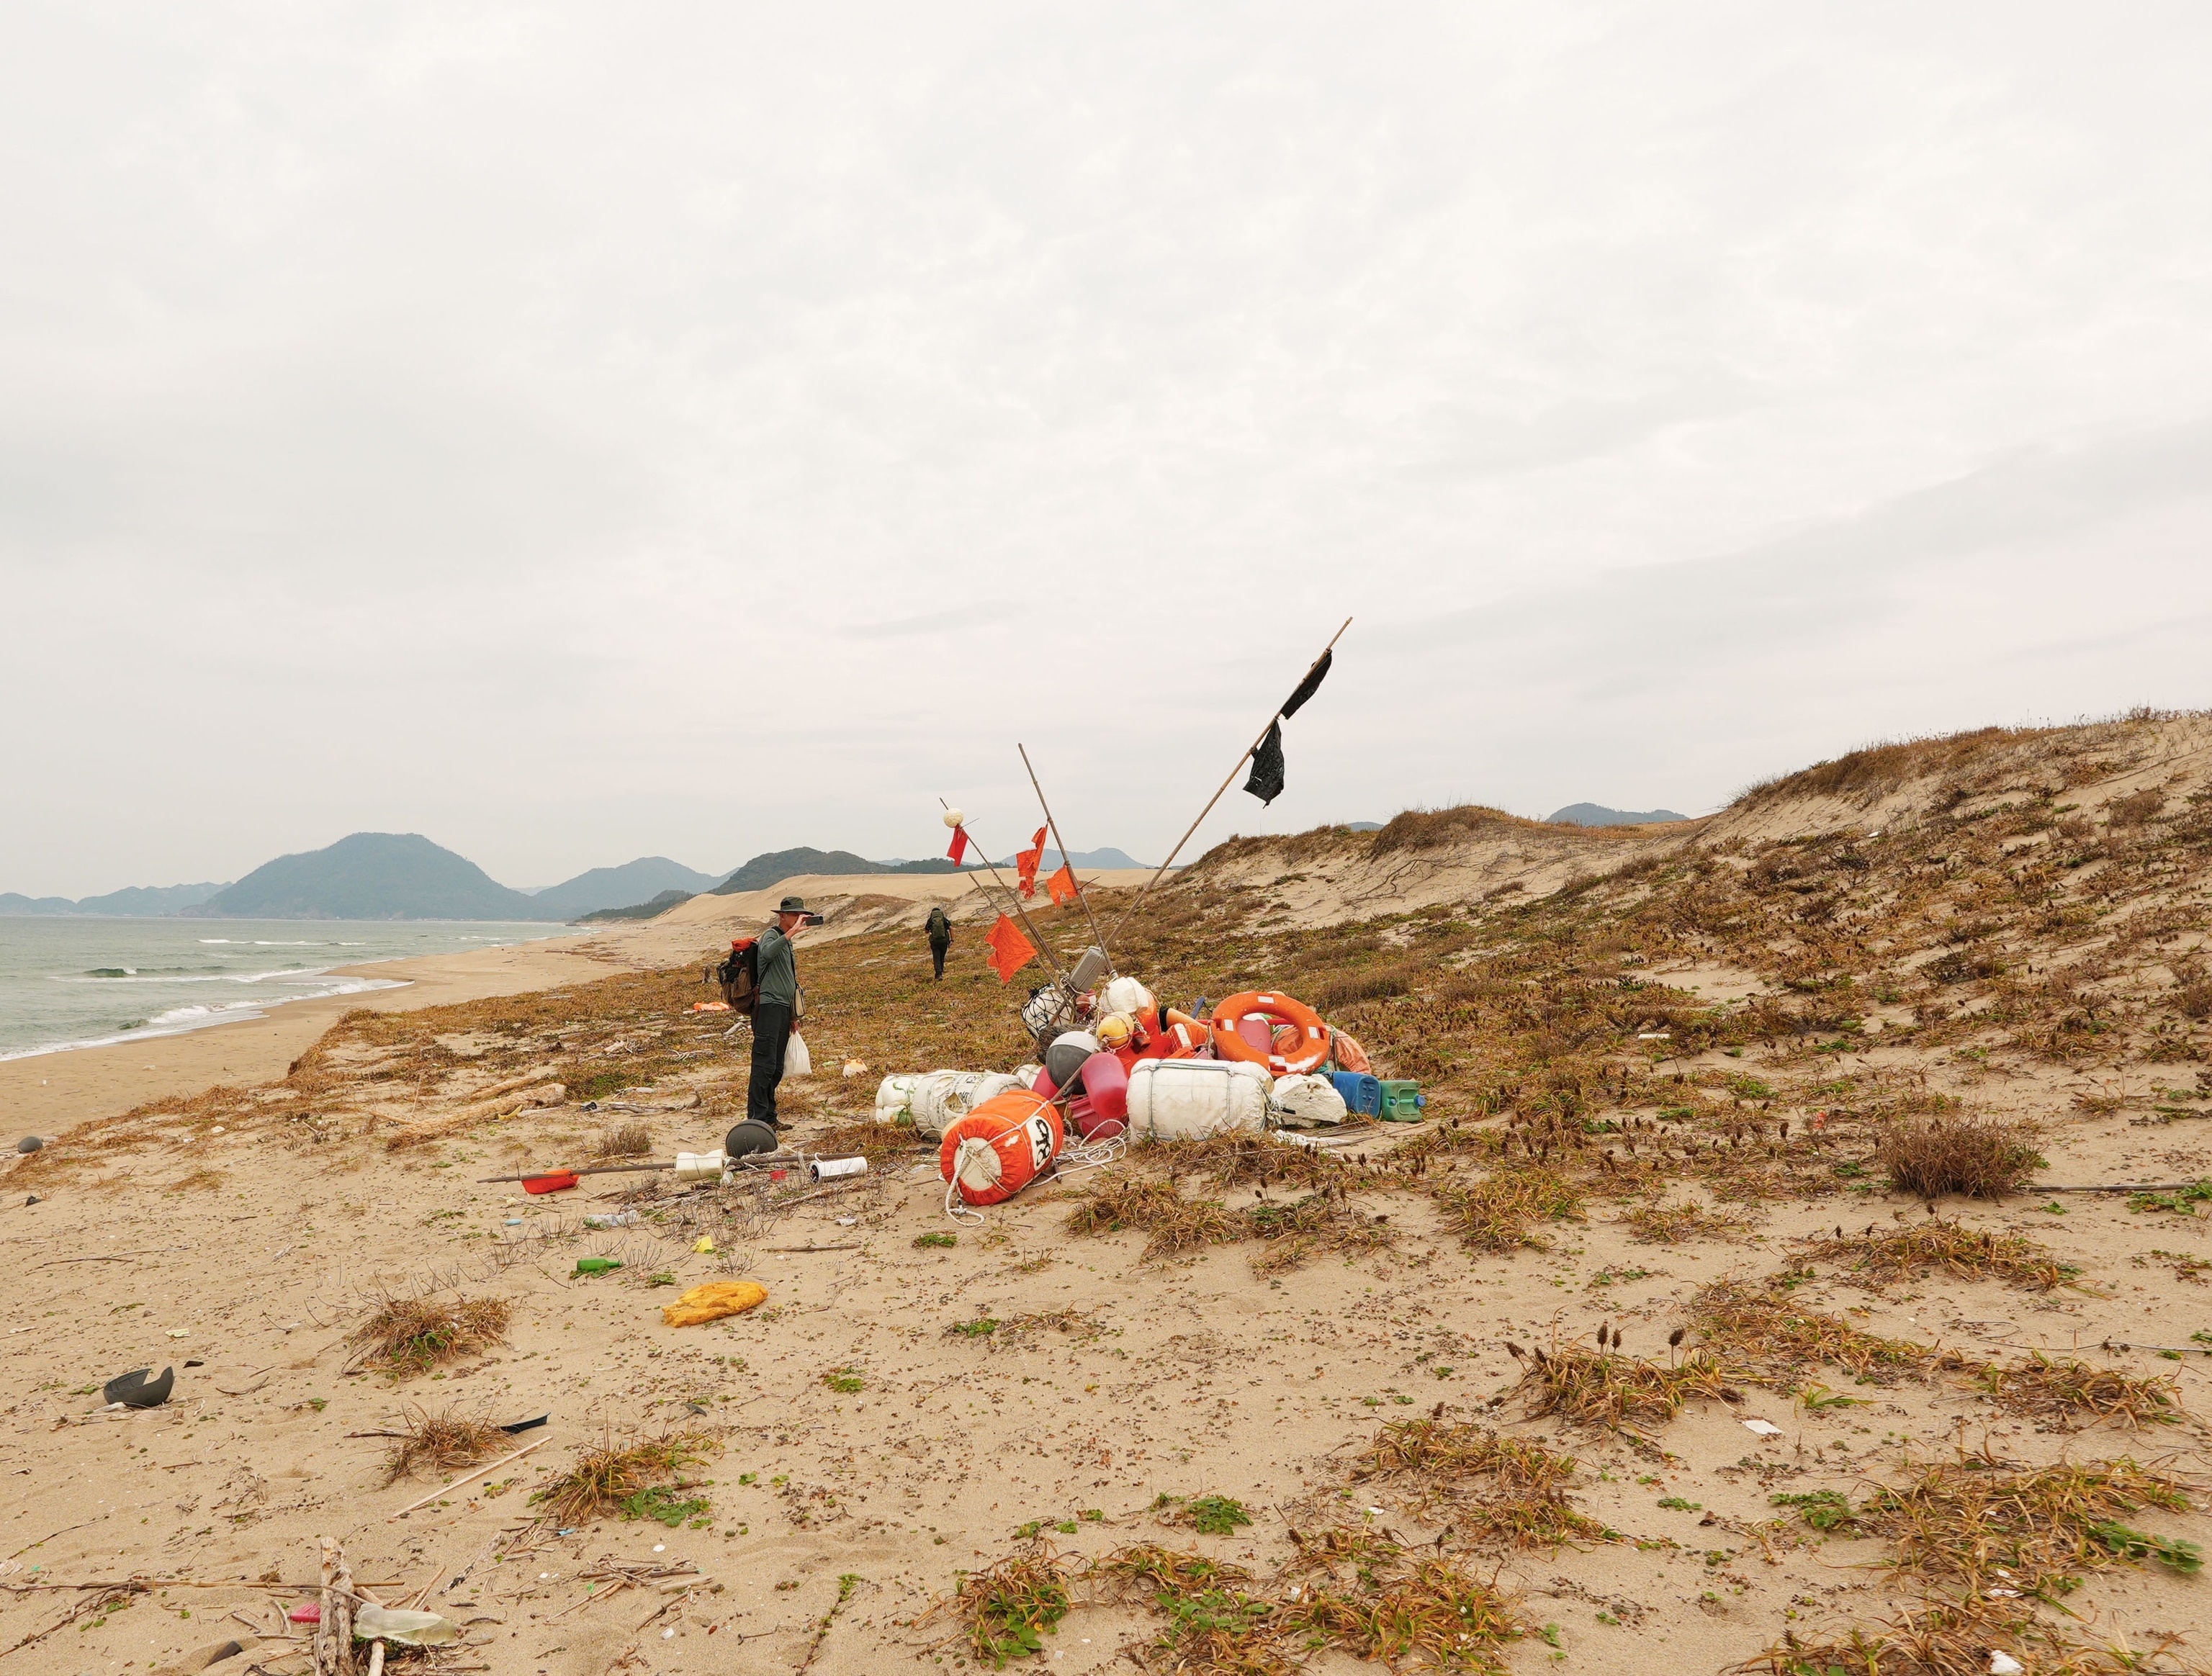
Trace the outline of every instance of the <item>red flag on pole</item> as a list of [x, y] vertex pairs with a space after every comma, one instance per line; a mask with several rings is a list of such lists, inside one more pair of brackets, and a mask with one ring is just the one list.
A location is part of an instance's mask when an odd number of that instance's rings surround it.
[[963, 863], [965, 853], [970, 842], [963, 824], [954, 828], [953, 835], [948, 852], [949, 858], [957, 867]]
[[1048, 829], [1041, 826], [1033, 836], [1032, 847], [1018, 853], [1016, 859], [1021, 890], [1024, 898], [1033, 898], [1036, 893], [1037, 871], [1040, 866]]
[[1064, 862], [1062, 867], [1048, 878], [1047, 886], [1054, 905], [1062, 905], [1077, 898], [1079, 894], [1072, 865]]
[[991, 962], [1004, 983], [1011, 981], [1013, 974], [1036, 956], [1037, 950], [1013, 920], [1002, 913], [985, 939], [992, 950]]

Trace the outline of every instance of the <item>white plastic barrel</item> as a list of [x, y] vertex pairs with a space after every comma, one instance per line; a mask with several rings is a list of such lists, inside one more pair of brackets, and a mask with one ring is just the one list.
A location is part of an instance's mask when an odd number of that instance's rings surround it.
[[1265, 1068], [1248, 1063], [1216, 1060], [1139, 1060], [1131, 1071], [1128, 1082], [1128, 1114], [1132, 1134], [1144, 1139], [1192, 1139], [1227, 1133], [1263, 1133], [1266, 1127], [1271, 1078]]

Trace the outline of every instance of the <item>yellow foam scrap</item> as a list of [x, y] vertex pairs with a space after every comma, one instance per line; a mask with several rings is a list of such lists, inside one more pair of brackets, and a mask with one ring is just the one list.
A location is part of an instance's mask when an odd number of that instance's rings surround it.
[[725, 1281], [708, 1283], [687, 1290], [676, 1303], [663, 1307], [664, 1323], [673, 1327], [701, 1324], [752, 1309], [766, 1301], [767, 1289], [753, 1281]]

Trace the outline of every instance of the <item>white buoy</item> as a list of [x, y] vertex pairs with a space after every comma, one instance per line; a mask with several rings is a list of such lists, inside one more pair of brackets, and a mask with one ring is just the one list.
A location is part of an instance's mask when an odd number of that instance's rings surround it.
[[956, 808], [948, 808], [945, 812], [943, 817], [944, 823], [947, 828], [957, 829], [964, 823], [964, 811]]

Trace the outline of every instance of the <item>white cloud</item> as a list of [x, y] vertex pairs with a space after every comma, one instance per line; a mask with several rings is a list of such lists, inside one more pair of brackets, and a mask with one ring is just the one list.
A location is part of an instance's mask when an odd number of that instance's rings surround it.
[[1534, 6], [1452, 11], [1287, 5], [1190, 8], [264, 8], [17, 9], [0, 22], [0, 209], [19, 259], [0, 269], [0, 592], [15, 633], [0, 674], [0, 775], [38, 814], [0, 831], [0, 889], [74, 893], [236, 871], [359, 828], [428, 832], [508, 879], [538, 882], [647, 852], [712, 867], [794, 842], [913, 854], [943, 791], [1003, 835], [1030, 819], [1013, 740], [1031, 744], [1073, 842], [1162, 851], [1343, 615], [1359, 614], [1328, 689], [1290, 728], [1290, 792], [1267, 812], [1233, 797], [1200, 839], [1475, 794], [1534, 813], [1576, 799], [1682, 808], [1877, 732], [2203, 701], [2206, 426], [2212, 419], [2212, 156], [2197, 82], [2212, 21], [2197, 8], [2036, 7]]

